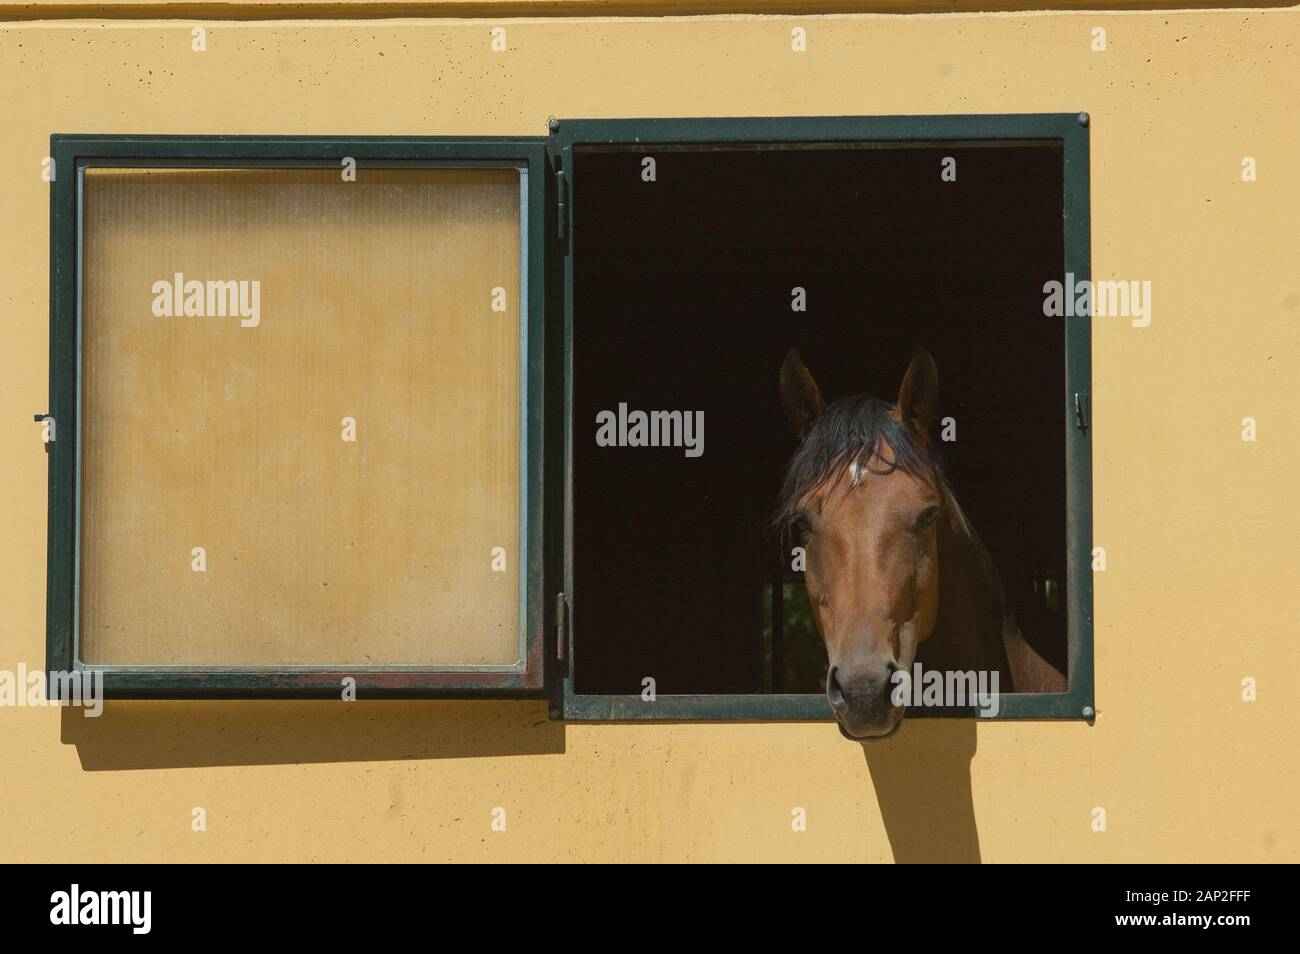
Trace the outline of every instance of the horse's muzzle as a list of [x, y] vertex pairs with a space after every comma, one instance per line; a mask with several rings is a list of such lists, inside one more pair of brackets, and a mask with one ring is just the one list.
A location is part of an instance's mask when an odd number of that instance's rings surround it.
[[843, 735], [855, 741], [877, 740], [889, 737], [899, 728], [906, 708], [893, 702], [894, 677], [899, 667], [892, 658], [872, 660], [870, 664], [857, 667], [851, 672], [833, 664], [828, 670], [826, 691], [827, 697]]

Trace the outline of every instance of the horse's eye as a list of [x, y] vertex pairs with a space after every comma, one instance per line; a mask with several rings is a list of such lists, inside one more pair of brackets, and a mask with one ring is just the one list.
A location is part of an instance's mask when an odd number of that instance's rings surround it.
[[934, 524], [938, 516], [939, 511], [939, 507], [929, 507], [921, 513], [916, 522], [917, 529], [924, 529], [929, 527]]
[[801, 542], [806, 541], [811, 534], [811, 525], [807, 519], [803, 517], [797, 517], [792, 525], [792, 530], [795, 538]]

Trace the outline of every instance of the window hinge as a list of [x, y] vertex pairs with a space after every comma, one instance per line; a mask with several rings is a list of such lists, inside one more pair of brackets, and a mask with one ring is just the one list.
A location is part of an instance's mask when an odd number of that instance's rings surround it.
[[556, 620], [556, 659], [562, 663], [566, 660], [568, 648], [568, 627], [567, 623], [568, 611], [568, 603], [564, 592], [558, 592], [555, 600]]
[[557, 209], [556, 238], [562, 241], [568, 238], [568, 195], [567, 182], [563, 170], [557, 169], [555, 173], [556, 181]]
[[1090, 426], [1090, 395], [1086, 392], [1076, 392], [1074, 396], [1074, 406], [1077, 426], [1082, 432], [1086, 434]]

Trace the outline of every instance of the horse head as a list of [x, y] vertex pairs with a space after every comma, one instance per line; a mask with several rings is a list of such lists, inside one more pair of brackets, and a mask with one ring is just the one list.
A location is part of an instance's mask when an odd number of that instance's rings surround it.
[[910, 671], [919, 647], [934, 631], [940, 597], [938, 527], [949, 514], [947, 494], [928, 435], [937, 409], [938, 373], [931, 355], [917, 347], [893, 405], [869, 395], [842, 398], [827, 406], [813, 377], [792, 348], [781, 369], [781, 392], [787, 419], [800, 444], [787, 469], [778, 516], [779, 529], [805, 549], [805, 583], [815, 621], [828, 651], [827, 697], [844, 735], [857, 741], [890, 736], [900, 725], [906, 707], [896, 689]]

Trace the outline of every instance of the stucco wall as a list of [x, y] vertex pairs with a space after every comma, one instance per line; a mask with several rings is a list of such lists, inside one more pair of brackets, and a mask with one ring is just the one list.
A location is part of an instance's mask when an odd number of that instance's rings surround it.
[[[5, 335], [0, 355], [0, 498], [8, 502], [0, 563], [0, 670], [43, 665], [46, 460], [32, 414], [47, 409], [48, 189], [40, 174], [50, 132], [545, 134], [548, 116], [575, 117], [1089, 111], [1092, 115], [1093, 277], [1152, 281], [1151, 326], [1097, 318], [1094, 333], [1095, 540], [1109, 555], [1096, 584], [1097, 724], [915, 722], [865, 754], [826, 724], [555, 725], [541, 702], [112, 702], [101, 720], [39, 707], [0, 709], [0, 856], [8, 860], [670, 860], [974, 858], [991, 861], [1298, 860], [1300, 825], [1296, 822], [1300, 563], [1295, 475], [1300, 458], [1293, 408], [1300, 321], [1300, 123], [1300, 9], [1260, 11], [660, 19], [209, 21], [206, 53], [191, 52], [188, 21], [0, 23], [0, 287]], [[509, 51], [490, 52], [488, 30], [505, 25]], [[808, 29], [808, 53], [790, 52], [791, 27]], [[1258, 159], [1258, 182], [1241, 181], [1242, 157]], [[1108, 29], [1107, 52], [1090, 50], [1092, 27]], [[1259, 680], [1258, 702], [1240, 700], [1245, 676]], [[807, 832], [791, 831], [792, 807], [808, 810]], [[504, 806], [509, 830], [490, 831], [490, 812]], [[207, 832], [190, 831], [193, 807], [207, 810]], [[1241, 441], [1244, 416], [1258, 421], [1258, 441]], [[1107, 810], [1107, 832], [1092, 831], [1093, 808]]]

